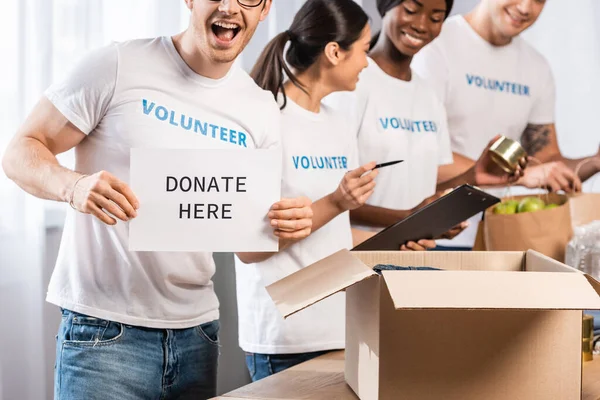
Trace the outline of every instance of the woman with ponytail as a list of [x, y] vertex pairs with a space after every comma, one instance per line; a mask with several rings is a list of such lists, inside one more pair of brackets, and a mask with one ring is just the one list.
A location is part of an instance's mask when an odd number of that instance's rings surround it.
[[[453, 162], [445, 109], [428, 83], [412, 71], [410, 66], [413, 56], [440, 34], [443, 23], [451, 11], [453, 0], [377, 0], [377, 8], [383, 19], [381, 32], [372, 39], [368, 67], [362, 72], [359, 85], [354, 93], [332, 96], [326, 102], [346, 113], [348, 119], [355, 119], [360, 161], [368, 159], [385, 160], [404, 159], [404, 163], [399, 167], [382, 170], [377, 181], [381, 188], [368, 200], [366, 205], [351, 212], [352, 221], [357, 227], [376, 231], [404, 218], [414, 211], [436, 198], [444, 191], [466, 183], [481, 185], [492, 185], [505, 183], [512, 177], [493, 171], [486, 151], [473, 167], [459, 176], [449, 180], [437, 173], [439, 167]], [[468, 225], [464, 223], [443, 236], [449, 239], [463, 231]], [[426, 247], [435, 247], [435, 242], [429, 240]], [[516, 175], [521, 174], [520, 168]]]
[[367, 55], [371, 35], [367, 15], [353, 0], [307, 0], [297, 14], [288, 30], [275, 37], [265, 48], [251, 74], [259, 86], [273, 94], [282, 109], [281, 143], [283, 156], [282, 194], [285, 198], [301, 192], [313, 201], [313, 231], [309, 237], [279, 251], [266, 261], [244, 266], [236, 259], [236, 272], [240, 346], [246, 353], [247, 366], [253, 380], [258, 380], [329, 351], [345, 348], [345, 298], [343, 293], [337, 294], [284, 321], [264, 287], [342, 249], [354, 247], [348, 211], [362, 205], [373, 192], [377, 173], [374, 161], [358, 167], [355, 136], [348, 135], [349, 127], [343, 118], [321, 103], [323, 98], [333, 92], [354, 90], [360, 73], [367, 65]]

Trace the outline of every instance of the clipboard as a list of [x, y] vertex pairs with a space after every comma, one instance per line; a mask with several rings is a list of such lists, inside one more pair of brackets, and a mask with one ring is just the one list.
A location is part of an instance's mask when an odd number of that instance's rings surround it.
[[440, 236], [462, 222], [474, 216], [501, 201], [500, 199], [470, 185], [465, 184], [413, 213], [404, 219], [388, 227], [376, 235], [353, 248], [354, 251], [398, 251], [402, 244], [411, 241], [417, 241], [421, 239], [432, 239]]

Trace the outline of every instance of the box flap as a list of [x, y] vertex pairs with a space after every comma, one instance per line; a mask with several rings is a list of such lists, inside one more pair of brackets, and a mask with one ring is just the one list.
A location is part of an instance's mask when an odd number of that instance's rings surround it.
[[266, 288], [277, 307], [285, 318], [311, 305], [372, 276], [378, 276], [375, 272], [353, 256], [349, 251], [344, 249], [272, 284]]
[[527, 250], [526, 255], [525, 270], [533, 272], [566, 272], [577, 273], [581, 271], [579, 271], [571, 267], [552, 258], [534, 250]]
[[599, 282], [588, 274], [584, 274], [586, 278], [590, 284], [594, 289], [599, 296], [600, 294], [600, 282]]
[[566, 310], [597, 309], [600, 305], [600, 297], [590, 285], [584, 275], [575, 273], [537, 272], [462, 271], [384, 271], [383, 275], [396, 309], [537, 309]]
[[[529, 271], [558, 272], [569, 272], [584, 275], [586, 279], [599, 296], [600, 294], [600, 283], [590, 275], [586, 274], [581, 271], [559, 262], [537, 251], [529, 250], [526, 255], [526, 270]], [[592, 307], [590, 309], [598, 309]]]

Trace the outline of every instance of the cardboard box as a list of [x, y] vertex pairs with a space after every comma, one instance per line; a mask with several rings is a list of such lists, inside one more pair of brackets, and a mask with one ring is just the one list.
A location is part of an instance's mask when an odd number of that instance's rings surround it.
[[[580, 398], [582, 366], [582, 309], [600, 309], [600, 283], [578, 271], [536, 252], [351, 252], [343, 250], [273, 284], [266, 289], [285, 318], [346, 288], [346, 353], [345, 376], [347, 382], [361, 400], [384, 399], [444, 400], [547, 399], [567, 400]], [[403, 266], [427, 266], [446, 269], [442, 271], [384, 271], [381, 277], [371, 269], [378, 264], [393, 264]]]

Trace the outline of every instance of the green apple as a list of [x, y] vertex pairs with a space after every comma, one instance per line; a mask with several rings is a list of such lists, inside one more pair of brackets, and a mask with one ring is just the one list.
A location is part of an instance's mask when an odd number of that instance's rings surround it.
[[549, 204], [544, 208], [547, 209], [553, 209], [559, 207], [559, 205], [557, 204]]
[[513, 214], [517, 213], [517, 208], [519, 204], [519, 201], [515, 200], [507, 200], [495, 206], [494, 211], [495, 214]]
[[546, 204], [543, 200], [537, 197], [527, 197], [522, 199], [517, 208], [518, 213], [533, 212], [545, 209]]

